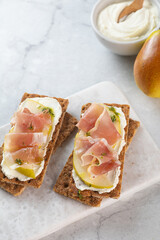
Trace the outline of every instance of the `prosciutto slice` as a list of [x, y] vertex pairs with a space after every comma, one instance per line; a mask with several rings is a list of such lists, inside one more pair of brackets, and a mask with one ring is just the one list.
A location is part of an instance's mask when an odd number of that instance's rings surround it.
[[89, 166], [88, 168], [88, 172], [91, 176], [92, 177], [94, 178], [95, 177], [106, 173], [112, 170], [114, 170], [122, 164], [117, 160], [118, 161], [111, 160], [110, 161], [103, 163], [102, 164], [98, 166], [94, 165]]
[[121, 135], [120, 135], [112, 121], [108, 112], [104, 106], [99, 104], [95, 104], [95, 103], [91, 105], [84, 114], [77, 125], [79, 129], [80, 129], [86, 132], [90, 132], [88, 133], [91, 137], [96, 138], [104, 138], [107, 140], [108, 144], [112, 145], [116, 143], [117, 141], [121, 139]]
[[109, 161], [116, 158], [116, 154], [110, 146], [105, 139], [97, 139], [93, 145], [81, 156], [82, 166], [84, 166], [90, 164], [91, 162], [99, 165], [101, 164]]
[[112, 145], [116, 143], [121, 137], [121, 136], [117, 130], [115, 126], [112, 122], [110, 117], [106, 109], [104, 109], [103, 113], [100, 115], [95, 124], [95, 127], [90, 130], [90, 134], [93, 138], [97, 138], [97, 137], [101, 138], [105, 138], [107, 140], [108, 144]]
[[81, 158], [84, 153], [92, 146], [94, 145], [95, 141], [93, 138], [89, 137], [78, 137], [76, 140], [75, 149], [77, 155], [79, 155], [77, 156]]
[[76, 139], [74, 152], [75, 151], [77, 156], [80, 160], [83, 167], [85, 166], [88, 167], [88, 173], [93, 177], [95, 177], [101, 175], [117, 168], [121, 164], [117, 159], [117, 154], [108, 143], [104, 138], [93, 139], [92, 137], [86, 137], [78, 136]]
[[77, 125], [78, 128], [86, 132], [87, 132], [94, 127], [97, 120], [100, 115], [102, 114], [104, 107], [101, 105], [93, 103], [85, 112], [80, 120]]
[[13, 161], [16, 163], [17, 162], [21, 162], [22, 164], [27, 163], [38, 163], [42, 161], [43, 155], [43, 151], [40, 151], [38, 147], [39, 146], [35, 146], [33, 147], [21, 148], [20, 150], [10, 153]]
[[24, 148], [34, 146], [36, 145], [39, 146], [43, 145], [46, 141], [47, 140], [47, 136], [44, 136], [43, 133], [8, 133], [10, 134], [6, 134], [5, 139], [5, 151], [7, 151], [12, 152], [17, 150], [21, 148]]
[[32, 113], [26, 108], [24, 108], [23, 112], [18, 111], [18, 112], [15, 113], [11, 121], [11, 123], [14, 127], [14, 132], [19, 133], [21, 132], [26, 133], [41, 132], [45, 130], [46, 130], [46, 128], [50, 126], [52, 122], [51, 121], [51, 117], [49, 113], [45, 111], [37, 114]]

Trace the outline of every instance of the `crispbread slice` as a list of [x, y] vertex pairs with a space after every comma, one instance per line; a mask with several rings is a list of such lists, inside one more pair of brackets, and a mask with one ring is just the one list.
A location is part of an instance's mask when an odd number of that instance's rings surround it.
[[[60, 175], [58, 178], [56, 183], [54, 187], [54, 191], [58, 193], [71, 198], [82, 202], [83, 203], [91, 206], [99, 206], [100, 202], [96, 205], [95, 202], [103, 199], [99, 198], [95, 199], [95, 197], [91, 195], [93, 191], [89, 191], [91, 192], [89, 193], [86, 192], [86, 196], [84, 196], [82, 195], [82, 191], [79, 192], [75, 185], [74, 181], [72, 177], [73, 162], [73, 158], [72, 154], [71, 154]], [[137, 121], [130, 119], [129, 120], [128, 136], [126, 146], [128, 147], [130, 144], [138, 128], [140, 123]]]
[[81, 193], [76, 187], [74, 183], [74, 181], [72, 177], [73, 161], [73, 155], [71, 154], [60, 175], [58, 178], [56, 183], [53, 189], [56, 192], [67, 197], [69, 197], [75, 200], [77, 200], [87, 205], [96, 207], [100, 206], [102, 199], [95, 197], [94, 197], [91, 195], [83, 197], [81, 194]]
[[75, 128], [78, 121], [77, 120], [77, 119], [67, 112], [66, 112], [62, 125], [59, 135], [56, 142], [55, 147], [53, 151], [54, 153], [58, 147], [62, 145], [62, 144], [70, 135]]
[[[124, 146], [119, 156], [119, 160], [121, 163], [121, 167], [120, 165], [121, 171], [121, 173], [119, 177], [119, 181], [115, 189], [108, 193], [104, 193], [100, 194], [99, 193], [95, 191], [87, 190], [82, 191], [82, 194], [87, 195], [92, 192], [92, 195], [96, 197], [103, 197], [118, 198], [120, 195], [122, 183], [123, 170], [125, 154], [126, 150], [126, 146]], [[124, 128], [125, 132], [125, 142], [127, 142], [128, 130], [129, 120], [129, 116], [130, 106], [128, 105], [124, 105], [118, 104], [112, 103], [114, 104], [106, 104], [104, 105], [110, 106], [117, 107], [121, 108], [125, 116], [126, 120], [126, 127]], [[83, 106], [82, 105], [82, 109], [81, 113], [83, 113], [88, 109], [91, 104], [92, 103], [89, 103]]]
[[14, 196], [18, 196], [22, 194], [25, 189], [25, 186], [14, 184], [4, 182], [0, 181], [0, 188], [1, 188]]
[[[74, 129], [77, 123], [77, 119], [70, 114], [66, 112], [62, 125], [59, 135], [59, 136], [56, 142], [55, 147], [53, 151], [55, 152], [55, 151], [66, 139], [71, 133]], [[0, 181], [0, 187], [15, 196], [21, 195], [20, 194], [24, 191], [25, 187], [25, 186], [9, 183], [4, 182]], [[2, 158], [2, 149], [0, 146], [0, 162]]]
[[[68, 160], [57, 181], [54, 187], [54, 191], [61, 194], [72, 198], [77, 200], [78, 195], [76, 194], [79, 193], [79, 192], [75, 185], [74, 181], [72, 177], [73, 162], [73, 158], [72, 154], [71, 154]], [[121, 155], [119, 160], [121, 161], [121, 173], [119, 183], [116, 188], [118, 188], [114, 191], [113, 189], [113, 195], [107, 193], [107, 194], [100, 195], [100, 194], [94, 191], [86, 190], [84, 191], [80, 191], [81, 198], [83, 198], [83, 201], [80, 201], [86, 204], [90, 205], [92, 204], [88, 204], [88, 201], [85, 201], [85, 198], [94, 197], [100, 198], [105, 197], [115, 197], [115, 198], [119, 197], [121, 188], [122, 178], [123, 167], [124, 161], [125, 147], [124, 147], [120, 155]], [[125, 138], [126, 143], [128, 137], [128, 146], [131, 141], [139, 125], [138, 124], [138, 122], [131, 119], [130, 122], [131, 126], [130, 127], [130, 132], [128, 135], [129, 115], [129, 111], [130, 107], [127, 105], [111, 104], [107, 104], [105, 105], [112, 106], [121, 107], [123, 112], [124, 112], [126, 119], [127, 125], [125, 128], [125, 133], [126, 131]], [[88, 108], [91, 104], [92, 103], [85, 104], [87, 105], [82, 106], [82, 110], [81, 113], [84, 113]], [[69, 172], [67, 175], [67, 171], [64, 170], [69, 168], [67, 167], [70, 166]], [[134, 125], [134, 127], [133, 128], [133, 123]], [[136, 122], [137, 124], [134, 124]], [[81, 200], [80, 198], [79, 201]]]
[[[45, 162], [44, 167], [42, 171], [36, 178], [37, 179], [33, 179], [25, 181], [21, 181], [16, 178], [10, 179], [7, 178], [3, 173], [0, 165], [0, 179], [3, 183], [4, 182], [21, 185], [26, 186], [31, 186], [37, 188], [39, 188], [41, 185], [43, 181], [46, 170], [53, 150], [63, 122], [64, 116], [65, 115], [68, 104], [68, 100], [67, 99], [57, 98], [54, 97], [60, 104], [62, 108], [62, 114], [57, 125], [56, 125], [52, 138], [47, 147], [47, 149], [46, 154], [44, 158]], [[47, 97], [43, 95], [25, 93], [22, 98], [21, 102], [23, 102], [26, 98], [43, 97]]]
[[[60, 132], [53, 151], [54, 153], [56, 149], [62, 145], [62, 144], [72, 132], [75, 128], [77, 123], [77, 119], [67, 112], [66, 111], [64, 118]], [[9, 183], [4, 182], [0, 181], [0, 187], [4, 190], [15, 196], [17, 196], [21, 194], [24, 191], [25, 187], [25, 186]], [[2, 147], [0, 147], [0, 162], [2, 159]]]

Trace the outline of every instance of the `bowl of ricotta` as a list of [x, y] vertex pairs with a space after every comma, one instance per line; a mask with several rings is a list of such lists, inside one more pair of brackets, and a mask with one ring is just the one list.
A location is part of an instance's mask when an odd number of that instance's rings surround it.
[[153, 31], [157, 30], [160, 26], [160, 2], [157, 0], [144, 0], [143, 7], [137, 11], [132, 13], [124, 18], [118, 24], [118, 19], [119, 15], [124, 8], [132, 3], [134, 1], [114, 0], [99, 0], [93, 8], [91, 15], [91, 23], [94, 31], [98, 39], [104, 46], [108, 48], [115, 53], [122, 55], [135, 55], [138, 53], [144, 42]]

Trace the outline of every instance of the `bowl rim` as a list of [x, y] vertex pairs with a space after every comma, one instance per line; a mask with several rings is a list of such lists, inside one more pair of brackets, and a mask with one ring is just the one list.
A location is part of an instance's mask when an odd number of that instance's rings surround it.
[[[91, 25], [93, 29], [100, 37], [106, 41], [108, 41], [108, 42], [117, 44], [124, 45], [130, 44], [143, 42], [155, 31], [159, 30], [160, 26], [160, 21], [157, 26], [157, 27], [152, 30], [154, 31], [152, 31], [146, 36], [136, 40], [126, 41], [121, 41], [112, 39], [105, 36], [100, 32], [98, 28], [94, 22], [95, 16], [95, 12], [100, 3], [104, 1], [105, 0], [98, 0], [94, 5], [92, 9], [90, 19], [91, 21]], [[107, 6], [111, 5], [109, 3], [108, 5], [106, 1], [106, 6]], [[159, 19], [160, 17], [160, 12], [159, 14]], [[122, 1], [124, 0], [120, 0], [120, 2]]]

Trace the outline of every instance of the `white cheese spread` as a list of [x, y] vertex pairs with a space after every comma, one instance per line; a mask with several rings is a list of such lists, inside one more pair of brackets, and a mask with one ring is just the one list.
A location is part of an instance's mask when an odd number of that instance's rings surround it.
[[144, 2], [143, 7], [135, 12], [132, 13], [123, 19], [118, 24], [117, 21], [119, 16], [121, 12], [126, 6], [130, 5], [133, 1], [128, 1], [112, 4], [103, 9], [99, 14], [97, 22], [98, 28], [101, 33], [105, 36], [114, 40], [123, 41], [129, 41], [136, 40], [143, 37], [148, 37], [151, 32], [158, 26], [159, 22], [158, 10], [157, 6], [153, 5], [149, 0], [144, 0]]

